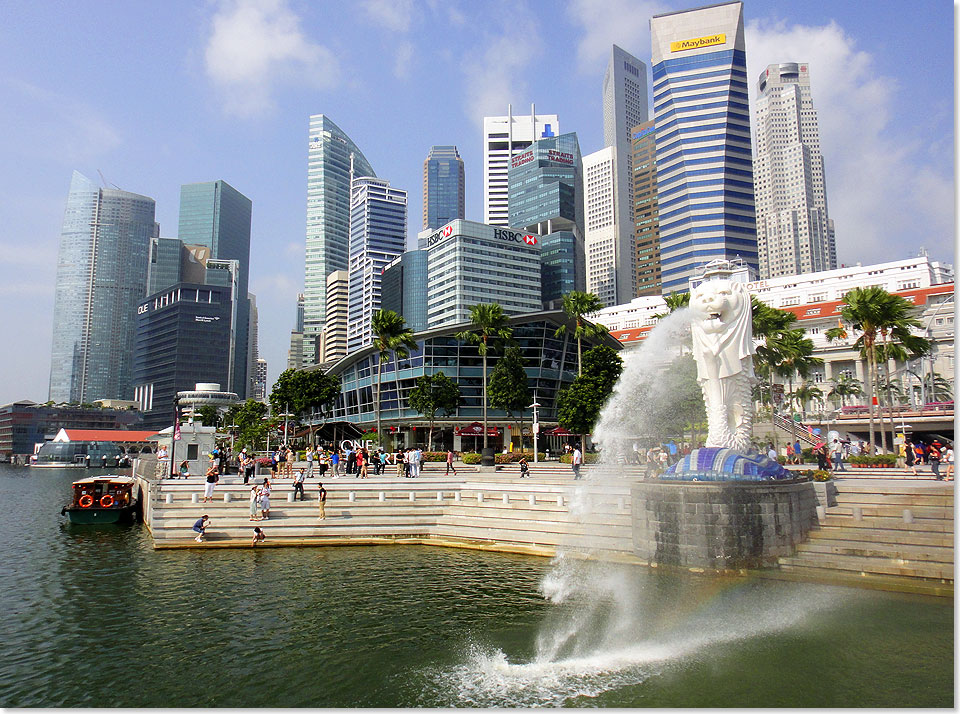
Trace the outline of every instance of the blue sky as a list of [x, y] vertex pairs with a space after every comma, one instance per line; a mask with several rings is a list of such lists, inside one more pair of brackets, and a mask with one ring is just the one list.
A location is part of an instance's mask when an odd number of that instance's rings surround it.
[[[307, 125], [309, 114], [327, 113], [362, 149], [379, 176], [409, 191], [409, 236], [420, 227], [422, 163], [431, 144], [457, 144], [466, 164], [467, 218], [482, 220], [482, 115], [516, 112], [558, 113], [561, 131], [577, 131], [584, 154], [602, 147], [601, 82], [612, 42], [649, 64], [649, 18], [657, 13], [694, 7], [696, 3], [619, 0], [441, 2], [437, 0], [354, 1], [240, 0], [63, 3], [5, 0], [0, 11], [0, 250], [0, 326], [8, 340], [0, 355], [0, 405], [22, 398], [46, 401], [57, 246], [69, 179], [73, 169], [156, 199], [162, 236], [176, 236], [180, 184], [222, 178], [254, 201], [251, 284], [259, 302], [261, 355], [268, 359], [271, 384], [284, 367], [297, 292], [302, 291], [305, 220]], [[745, 1], [750, 86], [768, 63], [800, 60], [810, 63], [814, 102], [820, 120], [830, 214], [836, 222], [839, 261], [871, 263], [913, 255], [923, 245], [935, 259], [954, 261], [954, 7], [944, 2], [851, 2], [808, 0], [797, 3]]]

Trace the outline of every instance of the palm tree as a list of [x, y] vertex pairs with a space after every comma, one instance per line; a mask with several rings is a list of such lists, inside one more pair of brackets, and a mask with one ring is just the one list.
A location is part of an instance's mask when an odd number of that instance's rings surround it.
[[831, 399], [840, 398], [840, 407], [846, 406], [846, 398], [849, 396], [856, 396], [862, 394], [862, 383], [857, 379], [851, 376], [841, 375], [834, 383], [834, 385], [826, 396]]
[[[374, 338], [373, 343], [378, 351], [378, 358], [375, 403], [378, 447], [383, 445], [381, 423], [381, 386], [382, 364], [393, 353], [394, 359], [407, 357], [410, 349], [416, 349], [416, 344], [412, 330], [405, 325], [405, 319], [395, 311], [382, 309], [373, 314], [371, 325]], [[399, 390], [399, 383], [395, 366], [395, 380]]]
[[[824, 360], [813, 356], [814, 347], [812, 339], [804, 337], [805, 331], [801, 328], [783, 330], [769, 342], [779, 358], [779, 363], [773, 366], [773, 371], [779, 375], [786, 378], [788, 382], [787, 394], [793, 393], [792, 384], [794, 376], [798, 376], [803, 380], [807, 379], [813, 366], [822, 365]], [[793, 438], [797, 438], [794, 431]], [[791, 424], [795, 423], [791, 418]]]
[[[567, 316], [574, 320], [576, 324], [573, 334], [577, 342], [578, 370], [578, 377], [582, 372], [582, 338], [598, 336], [608, 332], [607, 328], [600, 324], [594, 324], [584, 319], [584, 315], [596, 312], [604, 307], [598, 296], [592, 293], [583, 292], [575, 290], [563, 295], [563, 309]], [[563, 324], [556, 330], [555, 336], [559, 337], [567, 333], [567, 325]]]
[[487, 449], [488, 445], [487, 422], [487, 355], [489, 347], [494, 347], [511, 338], [513, 329], [508, 326], [508, 317], [503, 311], [502, 306], [497, 303], [481, 303], [470, 307], [470, 320], [472, 329], [459, 332], [455, 335], [456, 339], [476, 345], [482, 359], [482, 399], [483, 421], [483, 449]]
[[814, 384], [804, 381], [798, 386], [796, 390], [792, 395], [793, 400], [799, 407], [801, 412], [801, 416], [804, 421], [806, 420], [805, 408], [808, 402], [813, 402], [822, 403], [823, 399], [823, 393], [821, 389]]
[[754, 358], [755, 371], [760, 378], [767, 380], [768, 384], [771, 412], [771, 425], [775, 446], [779, 448], [778, 433], [775, 422], [776, 414], [774, 395], [774, 376], [778, 374], [777, 369], [782, 364], [783, 356], [779, 340], [797, 318], [792, 313], [774, 308], [759, 300], [755, 296], [751, 296], [752, 314], [752, 326], [754, 338], [761, 339], [762, 343], [757, 346]]

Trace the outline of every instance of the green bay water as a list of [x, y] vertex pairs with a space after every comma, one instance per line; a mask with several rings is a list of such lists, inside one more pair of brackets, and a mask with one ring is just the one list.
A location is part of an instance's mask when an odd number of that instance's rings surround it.
[[953, 707], [953, 600], [765, 580], [666, 575], [637, 568], [440, 548], [410, 546], [154, 551], [143, 526], [73, 526], [58, 514], [74, 479], [89, 475], [84, 470], [34, 470], [0, 464], [0, 561], [3, 631], [0, 664], [0, 707], [382, 707], [539, 706], [682, 707], [706, 706]]

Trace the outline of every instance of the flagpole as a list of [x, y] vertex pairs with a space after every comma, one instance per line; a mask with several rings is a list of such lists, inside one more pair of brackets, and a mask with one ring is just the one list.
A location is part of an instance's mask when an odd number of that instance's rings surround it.
[[175, 397], [174, 401], [175, 413], [175, 418], [171, 437], [170, 462], [170, 468], [169, 475], [172, 479], [174, 466], [176, 463], [176, 445], [180, 437], [179, 404], [179, 397]]

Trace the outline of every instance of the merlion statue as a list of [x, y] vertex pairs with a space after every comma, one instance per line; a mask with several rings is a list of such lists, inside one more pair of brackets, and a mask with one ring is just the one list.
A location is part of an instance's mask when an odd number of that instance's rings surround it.
[[743, 283], [727, 280], [709, 280], [703, 282], [691, 292], [690, 307], [693, 313], [691, 324], [693, 351], [697, 366], [698, 377], [705, 403], [708, 422], [707, 447], [729, 448], [744, 453], [749, 449], [753, 416], [752, 387], [756, 380], [753, 368], [752, 309], [750, 296]]

